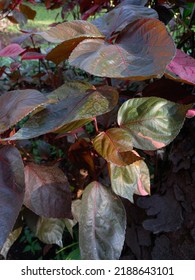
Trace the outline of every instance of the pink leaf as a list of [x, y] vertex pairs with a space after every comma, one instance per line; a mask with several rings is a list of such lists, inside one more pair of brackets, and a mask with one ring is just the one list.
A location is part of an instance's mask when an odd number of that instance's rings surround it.
[[23, 48], [22, 48], [17, 44], [11, 44], [6, 47], [0, 50], [0, 57], [15, 57], [19, 55], [20, 54], [25, 51]]
[[187, 111], [186, 116], [187, 118], [191, 118], [195, 116], [195, 109], [191, 109]]
[[166, 68], [166, 72], [165, 74], [170, 78], [178, 81], [195, 85], [195, 59], [178, 49], [175, 57], [171, 62]]
[[45, 55], [37, 52], [28, 52], [24, 54], [21, 59], [24, 60], [41, 59], [45, 58]]

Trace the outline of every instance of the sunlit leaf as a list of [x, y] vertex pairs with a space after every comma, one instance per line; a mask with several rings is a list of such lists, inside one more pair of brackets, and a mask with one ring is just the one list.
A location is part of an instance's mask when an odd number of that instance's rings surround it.
[[111, 128], [110, 130], [104, 131], [97, 135], [93, 141], [93, 143], [94, 147], [99, 154], [109, 162], [111, 162], [117, 165], [122, 166], [128, 165], [134, 162], [135, 161], [140, 159], [140, 157], [139, 157], [132, 152], [133, 147], [130, 133], [126, 130], [119, 128]]
[[100, 32], [97, 27], [90, 23], [82, 20], [75, 20], [73, 21], [65, 22], [57, 25], [49, 30], [47, 31], [36, 33], [40, 35], [44, 38], [44, 39], [52, 43], [60, 43], [64, 41], [67, 41], [79, 38], [82, 40], [85, 38], [101, 38], [105, 37]]
[[167, 67], [165, 72], [166, 76], [170, 78], [179, 82], [182, 82], [190, 84], [195, 85], [195, 59], [178, 49], [175, 57], [170, 63]]
[[163, 75], [166, 67], [175, 54], [175, 47], [172, 39], [168, 34], [165, 25], [157, 19], [139, 19], [128, 25], [118, 36], [115, 42], [110, 43], [101, 39], [87, 39], [78, 44], [69, 57], [69, 61], [71, 65], [82, 69], [91, 74], [102, 77], [119, 78], [135, 80], [142, 80], [154, 77], [159, 77]]
[[102, 260], [106, 259], [115, 260], [119, 258], [122, 250], [125, 236], [126, 222], [126, 217], [122, 202], [120, 200], [110, 189], [104, 186], [97, 182], [91, 182], [86, 188], [83, 194], [82, 199], [79, 228], [79, 234], [81, 258], [88, 260], [94, 260], [92, 259]]
[[25, 166], [25, 179], [26, 187], [24, 203], [26, 207], [27, 207], [38, 215], [48, 218], [72, 218], [71, 209], [71, 193], [69, 188], [69, 184], [66, 177], [62, 171], [57, 166], [53, 166], [37, 165], [32, 163]]
[[62, 237], [65, 226], [64, 220], [62, 219], [48, 218], [40, 217], [36, 226], [36, 230], [35, 235], [43, 242], [47, 244], [55, 244], [61, 247], [63, 246], [62, 239]]
[[110, 171], [111, 185], [114, 192], [120, 196], [129, 200], [133, 203], [134, 202], [133, 195], [136, 194], [144, 196], [149, 194], [150, 192], [150, 178], [149, 171], [147, 167], [147, 166], [143, 160], [139, 160], [127, 166], [120, 166], [120, 167], [114, 164], [110, 163]]
[[[89, 122], [92, 118], [96, 116], [101, 115], [112, 110], [116, 105], [118, 101], [118, 92], [111, 87], [107, 86], [101, 86], [96, 89], [83, 91], [82, 90], [78, 90], [80, 83], [75, 82], [73, 88], [74, 90], [69, 91], [67, 87], [66, 89], [66, 84], [61, 87], [55, 91], [55, 96], [58, 96], [57, 92], [59, 91], [59, 96], [61, 96], [64, 88], [64, 97], [61, 101], [56, 104], [48, 105], [46, 109], [38, 113], [28, 120], [25, 124], [16, 134], [11, 137], [6, 139], [12, 140], [29, 139], [50, 132], [67, 132], [75, 129]], [[59, 97], [60, 99], [63, 97]]]
[[0, 50], [0, 57], [15, 57], [19, 55], [20, 54], [25, 51], [24, 49], [19, 46], [21, 45], [15, 44], [11, 44], [9, 45], [4, 48]]
[[24, 177], [24, 168], [22, 159], [19, 152], [15, 147], [11, 146], [6, 146], [0, 149], [0, 175], [1, 173], [0, 180], [0, 249], [2, 248], [14, 225], [22, 206], [24, 197], [24, 190], [25, 186]]
[[113, 34], [121, 31], [129, 24], [139, 19], [154, 18], [158, 18], [158, 15], [156, 11], [147, 7], [140, 5], [139, 1], [127, 1], [123, 2], [109, 12], [98, 18], [90, 22], [93, 24], [108, 38], [110, 38]]
[[4, 132], [5, 131], [18, 122], [38, 107], [42, 106], [47, 103], [49, 103], [49, 102], [48, 98], [43, 95], [43, 94], [36, 90], [31, 89], [27, 90], [18, 90], [7, 92], [0, 96], [0, 133]]
[[20, 235], [22, 231], [22, 227], [20, 227], [16, 229], [11, 232], [6, 240], [6, 241], [3, 246], [4, 247], [0, 250], [0, 254], [4, 256], [5, 260], [7, 256], [7, 254], [9, 251], [9, 250], [13, 244], [18, 238]]
[[128, 130], [131, 135], [133, 144], [137, 148], [147, 150], [154, 150], [159, 149], [170, 143], [178, 134], [183, 125], [185, 118], [186, 113], [189, 108], [191, 108], [191, 105], [183, 105], [171, 102], [161, 98], [153, 97], [147, 98], [137, 98], [131, 99], [125, 102], [120, 108], [118, 114], [118, 123], [120, 127]]

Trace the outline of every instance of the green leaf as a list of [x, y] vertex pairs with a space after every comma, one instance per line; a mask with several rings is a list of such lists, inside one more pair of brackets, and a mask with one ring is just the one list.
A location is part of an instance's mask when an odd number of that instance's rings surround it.
[[68, 181], [62, 170], [55, 166], [37, 165], [32, 163], [25, 166], [25, 180], [26, 186], [24, 202], [25, 206], [38, 215], [48, 218], [72, 218], [71, 209], [71, 194]]
[[83, 193], [80, 217], [79, 228], [79, 238], [81, 257], [82, 259], [91, 260], [95, 259], [100, 260], [109, 259], [114, 260], [119, 258], [122, 250], [125, 236], [126, 222], [126, 217], [124, 208], [122, 203], [120, 200], [109, 188], [105, 187], [98, 182], [94, 181], [87, 186]]
[[79, 247], [74, 250], [70, 252], [72, 253], [69, 253], [67, 257], [66, 256], [66, 260], [81, 260], [80, 252]]
[[[56, 104], [52, 104], [48, 105], [46, 109], [36, 114], [29, 119], [25, 124], [16, 134], [9, 138], [3, 140], [15, 140], [28, 139], [42, 135], [46, 133], [53, 132], [59, 132], [63, 130], [63, 132], [67, 132], [75, 129], [82, 126], [92, 120], [92, 118], [110, 111], [115, 107], [118, 101], [118, 92], [111, 87], [107, 86], [101, 86], [96, 89], [95, 87], [89, 90], [85, 90], [85, 86], [79, 89], [81, 83], [76, 81], [72, 83], [73, 90], [69, 91], [70, 83], [66, 87], [66, 84], [62, 86], [53, 92], [50, 96], [58, 96], [59, 91], [60, 101]], [[64, 89], [64, 98], [61, 96]]]
[[2, 247], [13, 228], [23, 203], [25, 186], [24, 175], [24, 167], [23, 162], [21, 156], [19, 152], [15, 147], [7, 145], [0, 149], [0, 175], [1, 173], [0, 180], [0, 251]]
[[154, 150], [159, 149], [165, 146], [171, 142], [178, 134], [183, 125], [185, 118], [186, 113], [191, 106], [192, 105], [183, 105], [171, 102], [167, 100], [161, 98], [153, 97], [147, 98], [137, 98], [131, 99], [125, 102], [120, 108], [118, 114], [118, 123], [120, 127], [128, 130], [132, 137], [132, 140], [134, 147], [145, 150]]
[[110, 166], [110, 171], [111, 185], [114, 192], [120, 196], [127, 199], [133, 203], [134, 202], [133, 197], [134, 194], [136, 194], [144, 196], [150, 194], [150, 178], [149, 171], [147, 166], [143, 160], [139, 160], [127, 166], [124, 166], [120, 167], [116, 165], [111, 163]]
[[126, 130], [119, 128], [111, 128], [110, 130], [104, 131], [97, 135], [93, 141], [93, 145], [97, 152], [104, 158], [109, 162], [115, 163], [117, 165], [123, 166], [128, 165], [134, 162], [135, 161], [140, 159], [140, 157], [139, 157], [132, 152], [131, 151], [133, 148], [130, 133]]
[[50, 102], [43, 94], [36, 90], [30, 89], [32, 90], [18, 90], [7, 92], [0, 96], [0, 133], [1, 133], [5, 131], [17, 123], [26, 116], [34, 110]]
[[64, 220], [61, 219], [49, 218], [40, 217], [37, 224], [36, 229], [35, 235], [43, 242], [47, 244], [55, 244], [63, 248], [62, 237], [65, 226]]
[[175, 55], [175, 46], [173, 41], [167, 32], [165, 25], [157, 19], [139, 19], [129, 24], [129, 25], [120, 32], [115, 41], [111, 37], [106, 41], [102, 39], [86, 39], [79, 43], [75, 49], [72, 52], [69, 58], [70, 65], [77, 67], [91, 74], [102, 77], [118, 78], [134, 80], [143, 80], [155, 77], [159, 77], [163, 75], [166, 67]]

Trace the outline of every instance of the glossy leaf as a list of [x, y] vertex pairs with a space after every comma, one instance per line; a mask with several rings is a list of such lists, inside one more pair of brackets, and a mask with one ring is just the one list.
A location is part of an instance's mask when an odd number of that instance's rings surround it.
[[63, 220], [62, 219], [48, 218], [40, 217], [37, 224], [36, 229], [35, 235], [43, 242], [47, 244], [55, 244], [61, 247], [63, 246], [62, 237], [65, 226], [65, 224]]
[[97, 135], [93, 141], [93, 145], [97, 152], [105, 159], [109, 162], [115, 163], [116, 165], [123, 166], [128, 165], [134, 162], [135, 161], [140, 159], [141, 158], [137, 156], [132, 152], [131, 152], [133, 148], [130, 133], [126, 130], [119, 128], [111, 128], [110, 130], [104, 131]]
[[122, 202], [120, 200], [110, 189], [104, 186], [97, 182], [91, 182], [86, 188], [83, 194], [82, 199], [80, 218], [79, 229], [79, 234], [81, 258], [87, 260], [95, 260], [93, 259], [102, 260], [107, 259], [111, 260], [115, 260], [119, 258], [122, 250], [125, 236], [126, 222], [126, 217]]
[[133, 195], [135, 194], [143, 196], [150, 194], [150, 178], [149, 171], [147, 166], [143, 160], [139, 160], [127, 166], [120, 166], [120, 167], [116, 165], [111, 163], [110, 166], [110, 171], [111, 185], [114, 192], [118, 195], [122, 197], [127, 199], [133, 203], [134, 203]]
[[28, 90], [18, 90], [7, 92], [0, 96], [0, 133], [4, 132], [5, 131], [18, 122], [38, 107], [42, 106], [49, 102], [48, 98], [38, 91], [32, 89], [30, 90], [26, 89]]
[[4, 48], [0, 50], [0, 57], [15, 57], [19, 55], [20, 54], [25, 51], [24, 49], [19, 46], [21, 45], [15, 44], [11, 44], [9, 45]]
[[75, 20], [73, 21], [65, 22], [57, 25], [49, 30], [47, 31], [42, 32], [38, 33], [37, 34], [41, 35], [44, 39], [52, 43], [60, 43], [64, 41], [67, 41], [79, 38], [82, 40], [85, 38], [102, 38], [104, 37], [100, 32], [97, 27], [90, 23], [85, 21], [79, 20]]
[[24, 181], [24, 168], [22, 159], [19, 152], [15, 147], [11, 146], [6, 146], [0, 149], [0, 175], [1, 173], [0, 180], [0, 249], [2, 248], [14, 225], [22, 206], [24, 197], [25, 182]]
[[62, 171], [58, 167], [54, 166], [48, 166], [32, 164], [28, 164], [25, 168], [25, 177], [26, 189], [24, 202], [25, 206], [38, 215], [48, 218], [72, 218], [71, 209], [71, 193], [69, 188], [69, 184], [66, 177]]
[[[55, 104], [48, 105], [46, 109], [40, 112], [35, 115], [25, 123], [24, 127], [20, 129], [17, 133], [8, 139], [11, 140], [29, 139], [50, 132], [60, 132], [60, 129], [67, 132], [75, 129], [82, 126], [90, 121], [94, 117], [103, 114], [112, 110], [116, 105], [118, 101], [118, 92], [111, 87], [107, 86], [103, 86], [96, 89], [86, 91], [81, 89], [79, 91], [80, 82], [73, 82], [73, 87], [71, 91], [67, 90], [71, 87], [69, 86], [67, 89], [66, 84], [59, 88], [52, 94], [48, 97], [59, 96], [64, 95], [64, 99], [59, 102]], [[58, 97], [61, 99], [62, 97]]]
[[166, 67], [173, 57], [175, 53], [175, 47], [173, 41], [166, 31], [165, 25], [156, 19], [141, 19], [135, 21], [127, 26], [118, 36], [115, 42], [110, 43], [106, 42], [102, 39], [87, 39], [78, 44], [69, 57], [69, 61], [71, 65], [82, 69], [91, 74], [102, 77], [119, 78], [135, 80], [142, 80], [154, 77], [159, 77], [163, 75]]
[[125, 1], [125, 3], [123, 2], [109, 12], [98, 18], [90, 22], [94, 25], [108, 38], [110, 38], [113, 34], [121, 31], [129, 24], [139, 19], [154, 18], [158, 18], [158, 15], [156, 11], [152, 9], [143, 6], [138, 3], [138, 1]]
[[178, 49], [175, 57], [166, 68], [166, 76], [172, 79], [177, 81], [186, 83], [190, 84], [195, 85], [195, 59]]
[[183, 125], [185, 118], [186, 112], [192, 106], [188, 105], [183, 105], [171, 102], [161, 98], [153, 97], [147, 98], [137, 98], [131, 99], [125, 102], [120, 108], [118, 114], [118, 123], [120, 127], [128, 130], [132, 137], [133, 146], [140, 149], [147, 150], [154, 150], [159, 149], [165, 146], [171, 142], [178, 134]]

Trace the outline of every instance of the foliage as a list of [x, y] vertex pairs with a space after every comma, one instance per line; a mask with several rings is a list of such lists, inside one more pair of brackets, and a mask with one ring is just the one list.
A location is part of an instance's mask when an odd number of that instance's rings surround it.
[[[132, 204], [136, 196], [147, 196], [151, 194], [151, 171], [144, 160], [149, 153], [157, 153], [172, 142], [179, 133], [187, 117], [194, 117], [192, 87], [195, 83], [195, 60], [188, 55], [193, 53], [193, 42], [178, 43], [183, 50], [176, 49], [175, 44], [165, 25], [174, 19], [174, 13], [179, 18], [178, 11], [181, 1], [143, 1], [126, 0], [124, 1], [95, 1], [87, 6], [92, 1], [45, 1], [46, 9], [62, 8], [62, 20], [70, 10], [74, 15], [75, 20], [58, 23], [48, 30], [39, 32], [23, 31], [24, 35], [0, 50], [0, 57], [5, 58], [9, 57], [14, 61], [9, 65], [0, 67], [0, 77], [4, 82], [3, 91], [0, 97], [0, 130], [1, 136], [0, 163], [0, 245], [1, 253], [7, 252], [18, 235], [13, 232], [27, 223], [39, 239], [45, 243], [63, 246], [63, 233], [66, 227], [73, 237], [73, 228], [78, 222], [80, 254], [82, 259], [120, 259], [127, 231], [126, 224], [129, 214], [124, 207], [126, 199]], [[137, 202], [141, 208], [149, 208], [148, 214], [157, 215], [156, 221], [145, 221], [143, 225], [148, 230], [155, 232], [163, 230], [157, 221], [167, 214], [169, 205], [164, 211], [158, 209], [164, 204], [171, 204], [172, 191], [162, 199], [157, 195], [150, 196], [150, 200]], [[36, 12], [22, 1], [3, 1], [0, 6], [1, 14], [13, 22], [20, 23], [35, 17]], [[183, 8], [188, 16], [188, 28], [191, 32], [194, 20], [194, 10], [189, 3]], [[28, 72], [25, 78], [23, 63], [27, 60], [37, 61], [37, 66], [32, 74]], [[29, 239], [29, 244], [25, 250], [35, 252], [40, 249], [36, 242]], [[79, 255], [78, 248], [73, 246], [73, 251], [65, 258], [70, 259]], [[90, 21], [86, 20], [103, 10], [108, 12]], [[169, 97], [162, 88], [162, 84], [172, 91]], [[47, 50], [41, 48], [40, 41], [49, 44]], [[178, 228], [182, 225], [180, 219], [174, 226]], [[182, 86], [180, 82], [189, 84], [189, 88]], [[31, 215], [26, 213], [26, 208], [30, 209]], [[186, 54], [186, 43], [190, 44]], [[169, 10], [168, 18], [163, 15]], [[177, 87], [183, 92], [177, 94]], [[142, 87], [141, 97], [139, 91]]]

